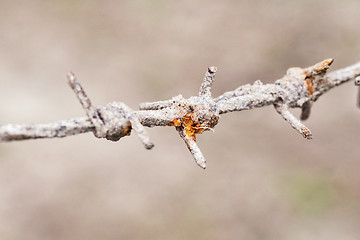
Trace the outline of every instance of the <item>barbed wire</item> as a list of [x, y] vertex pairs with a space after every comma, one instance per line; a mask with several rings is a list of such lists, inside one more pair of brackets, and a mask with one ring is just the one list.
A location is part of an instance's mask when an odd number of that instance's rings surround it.
[[[167, 126], [174, 126], [186, 144], [197, 164], [202, 168], [206, 169], [206, 161], [196, 142], [196, 135], [212, 129], [217, 125], [221, 114], [273, 105], [278, 113], [297, 131], [306, 139], [312, 139], [312, 132], [288, 110], [292, 108], [302, 108], [300, 119], [305, 120], [309, 117], [312, 104], [323, 94], [333, 88], [343, 83], [354, 80], [355, 85], [360, 85], [360, 62], [348, 67], [328, 73], [327, 72], [334, 59], [327, 59], [307, 68], [288, 68], [285, 76], [271, 84], [263, 84], [260, 80], [239, 87], [233, 91], [226, 92], [216, 98], [212, 98], [211, 89], [217, 69], [216, 67], [208, 67], [198, 95], [186, 99], [179, 95], [168, 100], [162, 101], [141, 103], [139, 108], [136, 112], [122, 102], [112, 102], [102, 106], [94, 107], [89, 98], [73, 73], [67, 73], [68, 83], [76, 95], [88, 116], [44, 124], [8, 124], [0, 126], [0, 142], [5, 142], [31, 139], [64, 137], [93, 131], [95, 137], [114, 141], [118, 141], [121, 137], [129, 136], [132, 130], [136, 132], [146, 149], [151, 149], [154, 145], [150, 140], [144, 127]], [[359, 88], [358, 106], [360, 106], [360, 87]]]

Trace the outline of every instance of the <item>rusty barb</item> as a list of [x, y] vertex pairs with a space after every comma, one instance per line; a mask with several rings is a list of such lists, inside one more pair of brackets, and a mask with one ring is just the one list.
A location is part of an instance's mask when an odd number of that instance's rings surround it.
[[162, 114], [157, 115], [158, 120], [166, 121], [168, 118], [168, 114], [171, 113], [170, 121], [167, 124], [167, 126], [174, 126], [179, 133], [180, 136], [184, 141], [195, 160], [198, 165], [204, 169], [206, 168], [206, 161], [204, 157], [196, 143], [196, 134], [200, 134], [208, 130], [212, 130], [218, 122], [219, 118], [219, 113], [216, 108], [216, 104], [211, 96], [211, 88], [217, 69], [216, 67], [209, 67], [206, 73], [202, 84], [199, 91], [199, 96], [195, 96], [185, 99], [180, 95], [170, 100], [158, 102], [140, 104], [140, 110], [161, 110]]
[[118, 141], [122, 137], [131, 135], [130, 134], [133, 128], [143, 143], [146, 149], [151, 149], [154, 145], [149, 139], [144, 128], [139, 121], [135, 116], [132, 109], [127, 106], [121, 102], [113, 102], [101, 107], [97, 108], [93, 107], [90, 100], [81, 85], [77, 80], [75, 76], [71, 71], [67, 75], [69, 85], [73, 90], [80, 102], [94, 128], [93, 130], [95, 137], [100, 138], [105, 138], [112, 141]]
[[[86, 113], [86, 117], [71, 119], [48, 124], [9, 124], [0, 126], [0, 141], [8, 141], [30, 139], [63, 137], [92, 131], [96, 137], [113, 141], [117, 141], [123, 137], [129, 135], [133, 129], [148, 150], [154, 146], [143, 127], [168, 126], [174, 127], [184, 141], [197, 164], [202, 168], [206, 169], [206, 161], [196, 142], [196, 135], [213, 129], [219, 121], [221, 114], [273, 105], [278, 114], [306, 139], [312, 139], [312, 132], [300, 121], [309, 118], [312, 104], [323, 94], [332, 88], [353, 79], [355, 85], [360, 86], [360, 63], [329, 73], [327, 72], [334, 59], [330, 58], [306, 68], [289, 68], [284, 76], [271, 84], [263, 84], [259, 79], [252, 84], [243, 85], [232, 91], [226, 92], [216, 98], [212, 98], [211, 89], [217, 70], [214, 66], [207, 69], [198, 95], [185, 99], [180, 95], [164, 101], [140, 103], [140, 110], [134, 111], [122, 102], [113, 102], [104, 106], [94, 107], [74, 74], [70, 72], [67, 76], [69, 85], [75, 93]], [[300, 119], [297, 118], [288, 110], [292, 108], [302, 108]], [[359, 88], [358, 104], [360, 107], [360, 87]]]

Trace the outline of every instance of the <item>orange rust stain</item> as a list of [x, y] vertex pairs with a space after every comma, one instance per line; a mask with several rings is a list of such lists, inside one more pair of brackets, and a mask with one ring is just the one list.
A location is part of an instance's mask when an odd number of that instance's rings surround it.
[[181, 126], [181, 121], [178, 119], [173, 120], [171, 123], [167, 124], [170, 126]]
[[332, 63], [333, 63], [334, 59], [330, 58], [329, 59], [325, 59], [325, 60], [317, 64], [315, 70], [318, 71], [325, 71], [329, 68]]
[[304, 132], [302, 133], [304, 138], [309, 138], [307, 139], [311, 138], [310, 139], [312, 138], [312, 134], [309, 130], [305, 128], [301, 128], [301, 130]]
[[129, 136], [131, 132], [132, 128], [131, 123], [128, 121], [126, 125], [126, 129], [125, 127], [123, 134], [124, 132], [124, 136]]
[[305, 82], [307, 86], [307, 90], [308, 90], [310, 96], [314, 95], [313, 94], [313, 88], [311, 80], [308, 78], [304, 80], [306, 81]]
[[193, 120], [193, 116], [188, 112], [183, 118], [179, 119], [174, 119], [170, 124], [169, 122], [169, 126], [175, 126], [180, 127], [180, 126], [184, 128], [185, 130], [186, 135], [190, 137], [195, 140], [196, 140], [196, 133], [202, 133], [204, 130], [205, 129], [201, 127], [201, 123]]

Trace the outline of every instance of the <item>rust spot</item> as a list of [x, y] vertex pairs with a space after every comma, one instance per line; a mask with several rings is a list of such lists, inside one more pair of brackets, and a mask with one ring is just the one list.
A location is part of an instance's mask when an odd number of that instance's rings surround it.
[[126, 127], [123, 132], [124, 134], [124, 136], [129, 136], [131, 132], [132, 128], [130, 121], [128, 121], [126, 125]]
[[304, 138], [311, 139], [312, 139], [312, 133], [307, 129], [303, 127], [302, 129], [301, 127], [302, 133]]
[[198, 133], [200, 134], [204, 131], [206, 127], [214, 125], [214, 120], [212, 119], [209, 121], [203, 121], [205, 122], [201, 123], [198, 121], [194, 120], [193, 116], [192, 114], [188, 112], [185, 116], [179, 119], [175, 119], [170, 123], [167, 125], [172, 126], [180, 127], [184, 129], [185, 129], [185, 131], [186, 135], [190, 137], [194, 140], [196, 140], [196, 135], [194, 135]]
[[181, 121], [178, 119], [173, 120], [170, 124], [169, 122], [168, 126], [181, 126]]
[[335, 60], [331, 58], [327, 59], [325, 59], [325, 60], [317, 64], [315, 70], [317, 72], [322, 72], [327, 70], [333, 62]]
[[313, 94], [313, 87], [312, 82], [310, 78], [305, 78], [305, 84], [306, 82], [308, 92], [311, 97]]

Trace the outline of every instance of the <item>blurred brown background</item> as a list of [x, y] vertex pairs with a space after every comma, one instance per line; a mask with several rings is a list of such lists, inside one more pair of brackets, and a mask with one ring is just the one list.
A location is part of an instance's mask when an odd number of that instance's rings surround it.
[[[351, 82], [323, 95], [312, 108], [312, 114], [306, 124], [313, 132], [314, 140], [306, 141], [284, 121], [271, 107], [222, 115], [214, 133], [208, 132], [198, 136], [198, 142], [208, 162], [208, 168], [204, 171], [197, 166], [185, 145], [172, 127], [147, 129], [156, 147], [150, 151], [145, 150], [135, 134], [116, 143], [94, 138], [90, 133], [68, 138], [7, 143], [0, 144], [0, 239], [226, 239], [343, 239], [359, 239], [360, 235], [360, 111], [355, 107], [356, 89]], [[219, 68], [213, 88], [214, 96], [259, 79], [267, 83], [282, 77], [287, 68], [295, 66], [305, 67], [329, 57], [335, 58], [332, 70], [344, 67], [360, 60], [359, 1], [353, 0], [290, 1], [286, 0], [226, 1], [175, 1], [153, 0], [103, 1], [84, 0], [70, 1], [20, 1], [0, 0], [0, 123], [43, 123], [85, 115], [84, 111], [66, 83], [65, 75], [70, 70], [75, 72], [95, 105], [101, 105], [113, 101], [123, 101], [136, 110], [140, 102], [167, 99], [181, 93], [185, 98], [197, 93], [207, 66], [214, 65]]]

